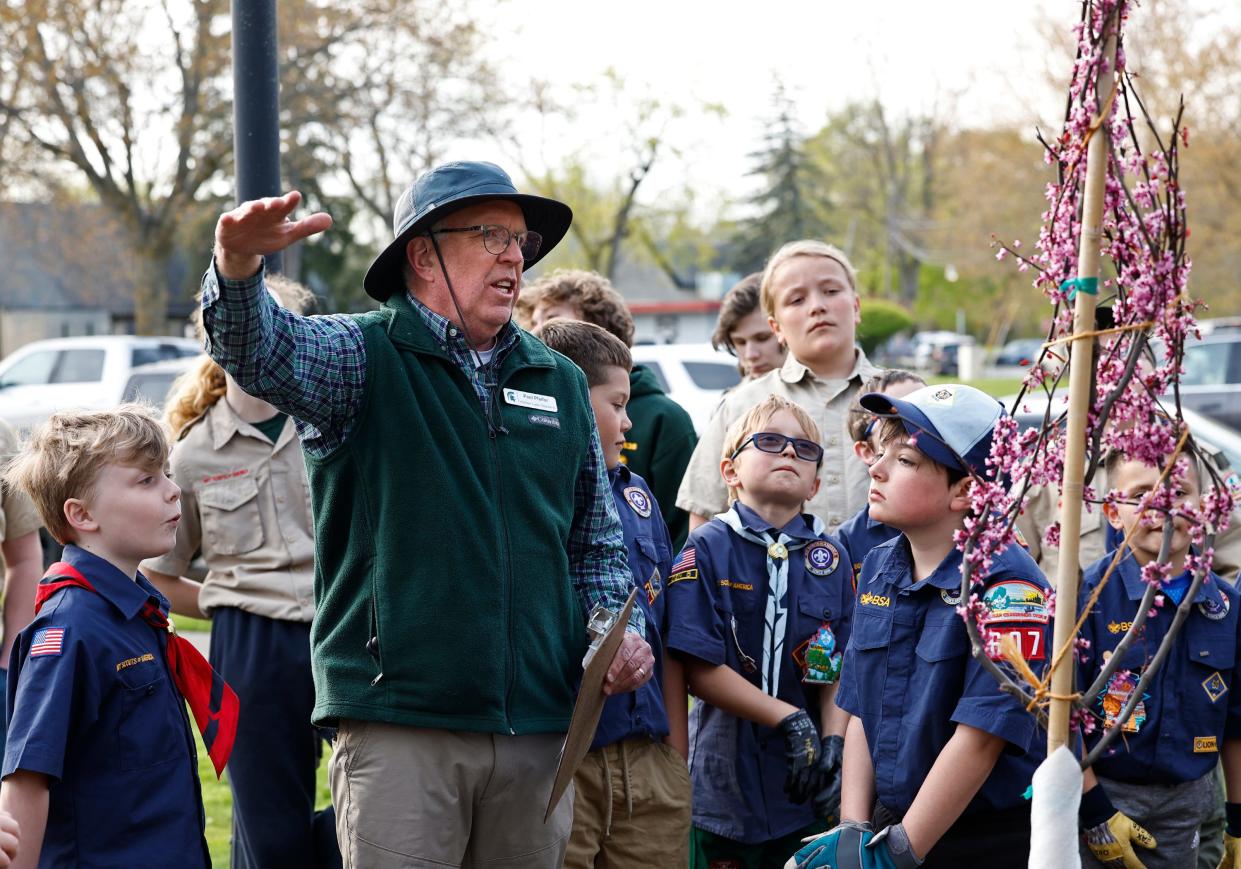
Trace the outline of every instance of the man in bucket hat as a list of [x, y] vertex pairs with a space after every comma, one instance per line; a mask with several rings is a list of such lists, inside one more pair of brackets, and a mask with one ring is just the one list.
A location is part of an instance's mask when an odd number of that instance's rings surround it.
[[[365, 288], [383, 307], [365, 314], [300, 317], [278, 307], [263, 290], [263, 257], [331, 226], [326, 213], [291, 220], [299, 194], [247, 202], [218, 220], [214, 262], [203, 278], [203, 314], [208, 350], [247, 392], [296, 417], [311, 485], [317, 545], [312, 656], [316, 689], [315, 722], [340, 727], [330, 769], [338, 836], [346, 866], [561, 865], [571, 821], [571, 792], [545, 825], [543, 817], [586, 643], [585, 617], [597, 603], [619, 611], [631, 581], [582, 372], [509, 321], [524, 273], [568, 231], [572, 211], [560, 201], [518, 193], [506, 173], [490, 163], [458, 162], [431, 169], [404, 193], [394, 211], [394, 238], [366, 273]], [[630, 691], [650, 678], [654, 662], [638, 611], [606, 677], [609, 694]]]

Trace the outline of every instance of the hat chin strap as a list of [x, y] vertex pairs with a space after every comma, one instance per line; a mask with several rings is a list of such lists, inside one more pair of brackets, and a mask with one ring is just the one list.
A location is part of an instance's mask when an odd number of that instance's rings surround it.
[[[482, 373], [484, 382], [491, 397], [490, 409], [486, 415], [489, 433], [493, 437], [498, 433], [508, 434], [508, 430], [503, 426], [498, 407], [498, 383], [494, 366], [494, 356], [484, 365], [480, 353], [471, 337], [466, 321], [450, 279], [442, 253], [434, 234], [428, 233], [445, 281], [445, 285], [459, 318], [462, 335], [468, 349], [474, 358], [476, 368]], [[517, 293], [513, 292], [513, 300], [510, 304], [506, 325], [511, 322]]]

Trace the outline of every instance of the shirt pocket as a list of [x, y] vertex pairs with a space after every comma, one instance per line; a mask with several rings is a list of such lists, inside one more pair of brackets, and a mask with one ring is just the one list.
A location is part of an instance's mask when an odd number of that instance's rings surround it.
[[185, 754], [185, 723], [169, 692], [175, 690], [169, 685], [167, 677], [161, 674], [149, 682], [135, 687], [120, 685], [120, 715], [118, 725], [119, 762], [121, 770], [137, 770], [157, 766]]
[[955, 616], [950, 620], [926, 622], [915, 650], [919, 659], [930, 664], [957, 661], [969, 653], [969, 640], [964, 624]]
[[1201, 675], [1205, 678], [1211, 671], [1218, 671], [1223, 678], [1229, 676], [1234, 667], [1236, 656], [1236, 634], [1230, 629], [1210, 630], [1213, 625], [1206, 628], [1200, 626], [1198, 630], [1187, 631], [1189, 636], [1185, 646], [1189, 660], [1203, 668]]
[[842, 677], [846, 681], [859, 709], [864, 714], [873, 715], [880, 713], [887, 671], [887, 656], [893, 628], [891, 616], [878, 614], [860, 608], [855, 610]]
[[205, 486], [198, 493], [205, 550], [225, 555], [237, 555], [253, 551], [263, 544], [264, 536], [258, 502], [258, 489], [256, 480], [248, 475]]

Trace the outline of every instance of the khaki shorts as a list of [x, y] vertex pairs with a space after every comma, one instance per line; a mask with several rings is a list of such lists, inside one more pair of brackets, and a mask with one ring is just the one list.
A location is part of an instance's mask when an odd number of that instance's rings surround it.
[[337, 818], [337, 835], [345, 869], [383, 869], [401, 867], [516, 867], [523, 869], [560, 869], [570, 830], [574, 794], [571, 786], [545, 825], [543, 820], [564, 734], [514, 736], [415, 728], [376, 722], [342, 720], [330, 765], [332, 798]]
[[684, 869], [688, 866], [691, 817], [691, 783], [686, 763], [676, 751], [665, 744], [647, 739], [630, 739], [589, 753], [574, 777], [575, 793], [572, 833], [564, 865], [568, 869], [619, 867], [659, 867], [663, 869]]

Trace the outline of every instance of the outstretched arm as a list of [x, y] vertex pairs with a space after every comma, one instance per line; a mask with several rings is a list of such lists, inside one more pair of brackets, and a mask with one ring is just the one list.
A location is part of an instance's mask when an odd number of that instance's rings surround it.
[[264, 289], [262, 257], [330, 227], [331, 218], [321, 212], [295, 221], [289, 217], [301, 198], [295, 191], [284, 196], [248, 202], [221, 216], [217, 224], [214, 262], [202, 281], [202, 305], [208, 352], [249, 394], [264, 399], [314, 429], [302, 429], [303, 443], [312, 453], [327, 454], [343, 441], [361, 403], [364, 389], [365, 356], [361, 333], [353, 319], [338, 316], [302, 317], [281, 309]]

